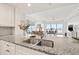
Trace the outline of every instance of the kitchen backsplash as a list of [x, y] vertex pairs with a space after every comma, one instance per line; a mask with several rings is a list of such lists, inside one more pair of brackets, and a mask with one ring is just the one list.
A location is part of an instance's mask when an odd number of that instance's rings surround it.
[[14, 27], [10, 27], [0, 26], [0, 35], [13, 35], [14, 33]]

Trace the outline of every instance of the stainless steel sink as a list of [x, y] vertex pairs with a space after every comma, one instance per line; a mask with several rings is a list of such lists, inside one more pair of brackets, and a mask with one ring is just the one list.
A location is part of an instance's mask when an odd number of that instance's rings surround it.
[[33, 44], [35, 47], [35, 45], [39, 46], [43, 46], [52, 47], [53, 49], [54, 45], [54, 42], [49, 40], [39, 39], [30, 39], [22, 41], [29, 44]]
[[40, 46], [44, 46], [51, 47], [53, 48], [54, 46], [54, 42], [49, 40], [42, 40], [36, 45]]

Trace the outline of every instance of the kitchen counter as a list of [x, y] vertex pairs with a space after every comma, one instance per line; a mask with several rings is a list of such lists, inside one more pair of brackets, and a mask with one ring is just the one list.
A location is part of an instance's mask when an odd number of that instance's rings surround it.
[[73, 38], [61, 37], [55, 37], [49, 38], [46, 40], [50, 40], [54, 41], [54, 47], [53, 48], [44, 46], [39, 46], [31, 44], [25, 43], [22, 41], [29, 39], [27, 37], [16, 35], [17, 36], [13, 35], [10, 35], [6, 36], [0, 37], [0, 41], [1, 40], [7, 41], [21, 46], [28, 48], [39, 51], [50, 55], [79, 55], [79, 41], [77, 40], [71, 39]]

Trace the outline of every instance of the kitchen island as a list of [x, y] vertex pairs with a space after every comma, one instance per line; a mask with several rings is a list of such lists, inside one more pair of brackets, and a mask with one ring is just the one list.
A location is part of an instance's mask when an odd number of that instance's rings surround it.
[[[54, 47], [53, 48], [44, 46], [40, 46], [31, 44], [25, 43], [22, 41], [29, 39], [27, 37], [16, 35], [10, 35], [6, 36], [0, 37], [0, 40], [6, 41], [14, 44], [17, 45], [30, 49], [41, 52], [41, 53], [49, 55], [79, 55], [79, 41], [77, 40], [71, 39], [73, 38], [63, 37], [54, 37], [46, 39], [47, 40], [55, 41], [54, 42]], [[31, 54], [30, 53], [30, 55], [31, 55]]]

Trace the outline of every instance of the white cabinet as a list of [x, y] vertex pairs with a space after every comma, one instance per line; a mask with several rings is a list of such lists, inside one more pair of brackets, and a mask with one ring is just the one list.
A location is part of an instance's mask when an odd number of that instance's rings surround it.
[[0, 43], [0, 52], [1, 50], [0, 54], [3, 55], [9, 55], [13, 54], [11, 55], [15, 54], [15, 44], [1, 40]]
[[0, 4], [0, 26], [14, 26], [14, 8], [6, 4]]
[[16, 55], [46, 55], [46, 54], [42, 52], [36, 51], [35, 50], [24, 47], [16, 45]]
[[1, 53], [1, 39], [0, 41], [0, 55]]

